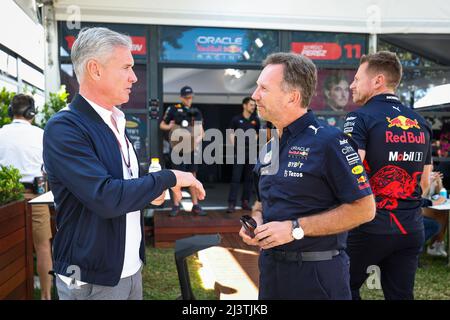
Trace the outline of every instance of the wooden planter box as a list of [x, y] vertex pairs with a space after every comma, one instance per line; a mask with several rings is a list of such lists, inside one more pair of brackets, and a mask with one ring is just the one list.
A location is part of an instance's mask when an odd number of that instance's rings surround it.
[[31, 209], [26, 200], [9, 203], [9, 204], [0, 207], [0, 299], [16, 300], [23, 299], [33, 299], [33, 279], [34, 275], [33, 268], [33, 251]]

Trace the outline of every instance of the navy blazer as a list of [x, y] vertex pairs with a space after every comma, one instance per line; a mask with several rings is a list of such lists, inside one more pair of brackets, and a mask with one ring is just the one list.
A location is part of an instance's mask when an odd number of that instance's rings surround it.
[[[125, 249], [126, 213], [141, 210], [164, 191], [176, 184], [176, 178], [172, 171], [167, 170], [145, 175], [136, 179], [124, 180], [121, 153], [114, 133], [97, 113], [82, 96], [76, 95], [67, 110], [60, 111], [50, 119], [45, 128], [43, 158], [54, 200], [57, 214], [56, 223], [57, 230], [53, 244], [54, 269], [57, 274], [69, 276], [75, 271], [79, 269], [78, 280], [89, 283], [114, 287], [119, 282], [123, 266]], [[141, 223], [142, 239], [140, 247], [140, 259], [145, 262], [145, 245], [143, 229], [143, 219], [141, 213]]]

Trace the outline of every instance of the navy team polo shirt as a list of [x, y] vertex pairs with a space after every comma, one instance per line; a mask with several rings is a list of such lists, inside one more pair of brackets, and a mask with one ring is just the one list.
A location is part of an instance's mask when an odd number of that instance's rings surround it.
[[231, 121], [229, 127], [235, 130], [240, 129], [244, 131], [248, 130], [249, 129], [259, 130], [260, 128], [260, 122], [258, 118], [254, 115], [252, 114], [248, 119], [244, 117], [242, 113], [241, 114], [234, 116]]
[[181, 124], [181, 120], [186, 120], [190, 121], [189, 114], [189, 110], [195, 110], [195, 116], [193, 120], [198, 121], [203, 121], [203, 117], [199, 109], [198, 109], [194, 107], [188, 107], [181, 104], [175, 104], [177, 105], [172, 105], [167, 108], [163, 116], [163, 121], [167, 124], [171, 123], [169, 122], [173, 120], [174, 120], [176, 124]]
[[[241, 112], [241, 114], [234, 116], [231, 121], [229, 127], [230, 128], [234, 130], [242, 129], [245, 132], [250, 129], [251, 129], [255, 130], [257, 135], [259, 132], [260, 126], [260, 122], [258, 118], [254, 115], [251, 115], [248, 119], [244, 117]], [[245, 149], [248, 150], [249, 148], [249, 141], [248, 137], [245, 137]], [[237, 148], [237, 137], [235, 136], [234, 146], [236, 150]]]
[[402, 105], [397, 96], [390, 94], [381, 94], [371, 98], [362, 108], [348, 114], [344, 126], [344, 132], [352, 137], [358, 143], [358, 148], [366, 151], [364, 163], [372, 189], [376, 197], [377, 207], [377, 213], [375, 219], [368, 223], [361, 225], [359, 229], [368, 233], [383, 234], [405, 234], [424, 230], [421, 212], [421, 193], [420, 180], [424, 165], [431, 164], [431, 140], [432, 131], [426, 120], [411, 109]]
[[[367, 177], [358, 154], [355, 142], [338, 129], [319, 124], [312, 112], [308, 112], [296, 120], [283, 130], [278, 149], [274, 146], [274, 138], [267, 143], [255, 167], [255, 173], [259, 176], [258, 192], [263, 208], [263, 222], [290, 220], [324, 212], [345, 203], [350, 203], [366, 196], [372, 194]], [[346, 244], [347, 232], [339, 234], [319, 237], [307, 237], [277, 247], [277, 249], [307, 251], [321, 251], [345, 248]], [[279, 167], [275, 174], [270, 172], [278, 160]]]

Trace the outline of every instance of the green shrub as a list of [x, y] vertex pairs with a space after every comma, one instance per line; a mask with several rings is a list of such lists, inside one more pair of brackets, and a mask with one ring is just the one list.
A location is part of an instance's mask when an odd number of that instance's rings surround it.
[[42, 113], [42, 119], [41, 117], [40, 128], [44, 128], [47, 123], [52, 116], [56, 113], [62, 109], [67, 106], [67, 102], [69, 94], [66, 91], [65, 85], [62, 85], [59, 91], [55, 93], [49, 93], [49, 101], [45, 103], [40, 113]]
[[11, 101], [15, 94], [15, 92], [10, 92], [6, 90], [7, 89], [3, 87], [0, 92], [0, 128], [4, 125], [8, 124], [12, 122], [12, 120], [8, 115], [7, 109], [11, 102]]
[[[37, 125], [44, 128], [47, 123], [52, 116], [56, 113], [62, 109], [67, 106], [67, 102], [69, 94], [66, 91], [65, 85], [62, 85], [59, 91], [55, 93], [49, 93], [49, 101], [45, 103], [41, 110], [38, 110], [38, 114], [36, 117], [36, 124], [33, 119], [33, 125]], [[0, 92], [0, 128], [4, 125], [11, 123], [12, 119], [8, 116], [7, 109], [16, 93], [7, 91], [6, 88], [3, 87]], [[32, 95], [36, 94], [34, 89], [30, 92], [27, 86], [24, 89], [24, 93]]]
[[24, 186], [19, 181], [21, 177], [19, 170], [11, 166], [4, 166], [0, 165], [0, 206], [15, 201], [23, 199]]

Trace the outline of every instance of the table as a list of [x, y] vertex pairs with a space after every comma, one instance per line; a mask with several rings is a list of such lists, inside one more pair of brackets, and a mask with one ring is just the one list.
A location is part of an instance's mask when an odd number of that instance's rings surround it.
[[[51, 219], [51, 224], [52, 234], [54, 235], [56, 232], [56, 212], [54, 206], [54, 197], [51, 191], [48, 192], [43, 194], [29, 201], [28, 203], [32, 205], [43, 204], [48, 205], [49, 207]], [[189, 198], [191, 197], [189, 193], [185, 191], [182, 191], [182, 198]], [[171, 199], [170, 194], [170, 192], [166, 192], [165, 195], [165, 200], [167, 201]]]
[[[30, 204], [53, 204], [54, 200], [54, 199], [53, 195], [51, 191], [48, 192], [43, 194], [29, 201]], [[182, 191], [182, 197], [185, 198], [190, 198], [190, 194], [188, 192], [184, 191]], [[170, 200], [170, 192], [166, 192], [165, 196], [165, 200]]]
[[40, 204], [53, 204], [54, 200], [54, 199], [53, 195], [51, 191], [48, 192], [43, 194], [29, 201], [29, 202], [31, 205]]
[[450, 201], [448, 198], [445, 203], [442, 204], [429, 207], [429, 208], [434, 209], [440, 211], [447, 211], [448, 217], [448, 223], [449, 223], [447, 228], [448, 240], [448, 246], [447, 250], [448, 258], [448, 266], [450, 267], [450, 224], [450, 211], [449, 213], [450, 207]]

